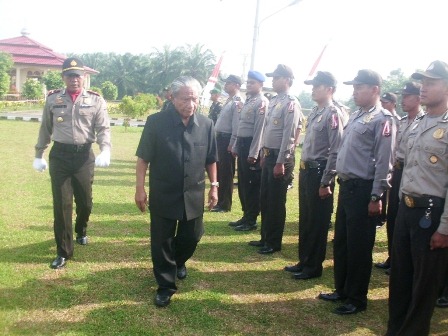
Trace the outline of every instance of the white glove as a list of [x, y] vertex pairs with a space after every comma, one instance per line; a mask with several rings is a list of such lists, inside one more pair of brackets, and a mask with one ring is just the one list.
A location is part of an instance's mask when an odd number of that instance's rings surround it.
[[110, 164], [110, 154], [111, 156], [110, 150], [106, 149], [108, 150], [104, 150], [96, 157], [95, 164], [98, 167], [108, 167]]
[[46, 160], [42, 158], [35, 158], [33, 162], [33, 167], [36, 171], [41, 172], [47, 169], [47, 165], [48, 167]]

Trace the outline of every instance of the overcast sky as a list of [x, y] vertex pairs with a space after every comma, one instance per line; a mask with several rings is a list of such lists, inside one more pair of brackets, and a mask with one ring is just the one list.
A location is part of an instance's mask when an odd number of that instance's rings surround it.
[[[317, 70], [331, 71], [341, 83], [338, 88], [339, 97], [345, 99], [351, 95], [351, 87], [344, 86], [342, 82], [353, 78], [359, 69], [368, 68], [378, 71], [385, 79], [390, 71], [400, 67], [408, 76], [416, 69], [425, 69], [434, 59], [440, 59], [448, 62], [447, 16], [448, 2], [441, 0], [303, 0], [261, 22], [255, 65], [255, 69], [264, 73], [272, 71], [280, 62], [289, 65], [294, 71], [296, 80], [292, 88], [293, 93], [311, 89], [303, 84], [313, 64], [324, 46], [328, 45]], [[241, 75], [249, 69], [257, 0], [171, 0], [149, 1], [137, 0], [117, 1], [95, 0], [59, 1], [37, 0], [0, 0], [0, 39], [17, 37], [25, 26], [30, 33], [29, 37], [61, 53], [82, 53], [105, 52], [144, 54], [167, 45], [173, 47], [199, 43], [210, 49], [218, 56], [225, 51], [222, 71]], [[293, 0], [260, 0], [260, 21], [291, 3]]]

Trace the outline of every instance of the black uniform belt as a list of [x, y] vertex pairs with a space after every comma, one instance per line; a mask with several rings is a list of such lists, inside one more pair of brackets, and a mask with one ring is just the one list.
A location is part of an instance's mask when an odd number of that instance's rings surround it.
[[424, 196], [416, 197], [404, 194], [403, 195], [403, 199], [407, 207], [412, 208], [424, 208], [443, 207], [445, 202], [445, 199], [439, 197], [433, 196]]
[[399, 160], [397, 160], [394, 165], [394, 168], [400, 170], [402, 170], [404, 167], [404, 162]]
[[349, 187], [352, 186], [354, 187], [368, 185], [372, 184], [374, 180], [373, 179], [371, 180], [362, 179], [358, 178], [348, 179], [345, 180], [341, 178], [337, 178], [337, 182], [342, 185], [345, 185]]
[[274, 156], [278, 156], [280, 152], [280, 150], [278, 149], [274, 149], [263, 147], [262, 149], [264, 157]]
[[321, 167], [326, 167], [327, 162], [326, 160], [312, 161], [307, 161], [301, 160], [300, 163], [300, 169], [304, 170], [307, 169], [315, 169]]
[[237, 137], [237, 141], [238, 143], [251, 144], [251, 143], [253, 139], [253, 137]]
[[216, 133], [217, 137], [221, 137], [230, 138], [232, 134], [231, 133], [217, 132]]
[[79, 152], [86, 152], [90, 151], [91, 147], [91, 143], [81, 144], [83, 145], [66, 144], [54, 141], [53, 148], [56, 150], [64, 152], [78, 153]]

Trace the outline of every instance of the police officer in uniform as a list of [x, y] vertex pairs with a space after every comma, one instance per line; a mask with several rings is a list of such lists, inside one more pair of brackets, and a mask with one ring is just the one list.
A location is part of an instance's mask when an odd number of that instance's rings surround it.
[[[33, 166], [38, 172], [47, 169], [47, 164], [42, 155], [52, 139], [53, 143], [49, 156], [49, 161], [53, 200], [54, 220], [54, 232], [57, 248], [57, 256], [50, 266], [54, 269], [62, 268], [73, 255], [73, 238], [72, 219], [73, 195], [76, 203], [76, 220], [75, 224], [76, 242], [81, 245], [87, 245], [87, 225], [92, 208], [92, 186], [94, 174], [94, 165], [101, 167], [107, 167], [110, 163], [110, 124], [106, 104], [103, 98], [93, 91], [87, 90], [83, 87], [85, 73], [83, 64], [80, 59], [72, 57], [65, 60], [62, 66], [62, 78], [67, 88], [49, 92], [45, 104], [37, 143], [35, 147], [36, 152]], [[96, 141], [99, 145], [101, 152], [96, 159], [90, 145]]]
[[262, 93], [263, 84], [265, 80], [265, 76], [260, 72], [251, 70], [248, 73], [246, 100], [239, 114], [239, 121], [237, 133], [237, 138], [232, 151], [237, 158], [238, 170], [238, 186], [243, 212], [243, 217], [235, 222], [231, 222], [231, 226], [235, 225], [235, 231], [246, 231], [255, 230], [257, 226], [256, 221], [260, 211], [260, 184], [261, 180], [260, 153], [265, 117], [269, 101]]
[[211, 90], [210, 91], [211, 98], [212, 103], [209, 109], [209, 118], [213, 120], [213, 121], [215, 125], [218, 118], [222, 108], [222, 104], [219, 100], [221, 93], [221, 91], [216, 88], [215, 88]]
[[412, 79], [421, 80], [422, 86], [420, 92], [421, 104], [426, 107], [426, 115], [415, 121], [408, 134], [404, 167], [400, 192], [402, 201], [399, 206], [393, 238], [389, 292], [389, 316], [387, 336], [429, 335], [430, 323], [437, 297], [445, 283], [448, 266], [448, 206], [446, 201], [448, 189], [448, 64], [438, 60], [431, 63], [426, 70], [412, 74]]
[[270, 254], [281, 250], [282, 240], [286, 216], [286, 201], [287, 187], [291, 179], [295, 163], [294, 159], [295, 149], [294, 141], [301, 113], [297, 99], [288, 93], [293, 83], [294, 76], [291, 68], [283, 64], [279, 64], [274, 72], [265, 74], [269, 77], [273, 77], [272, 83], [273, 89], [277, 94], [270, 101], [265, 123], [265, 127], [262, 141], [263, 147], [262, 170], [260, 204], [261, 210], [261, 240], [251, 245], [260, 247], [258, 254]]
[[171, 89], [168, 87], [166, 87], [163, 89], [165, 100], [162, 106], [161, 111], [162, 112], [167, 110], [168, 108], [172, 103], [172, 96]]
[[321, 293], [318, 298], [329, 301], [343, 301], [343, 304], [335, 309], [334, 313], [342, 315], [354, 314], [367, 309], [367, 296], [372, 267], [372, 252], [375, 240], [377, 218], [381, 213], [381, 196], [390, 187], [389, 180], [392, 168], [396, 129], [390, 112], [381, 107], [380, 101], [380, 92], [382, 80], [379, 74], [371, 70], [360, 70], [354, 80], [343, 83], [354, 87], [353, 95], [354, 100], [359, 109], [351, 115], [343, 135], [341, 147], [337, 157], [336, 168], [340, 184], [335, 226], [334, 249], [334, 262], [335, 292], [327, 294]]
[[307, 119], [306, 132], [302, 150], [299, 175], [299, 261], [297, 265], [284, 267], [286, 271], [293, 272], [293, 279], [309, 279], [321, 276], [326, 252], [328, 227], [331, 217], [333, 201], [334, 181], [336, 173], [336, 158], [340, 146], [344, 124], [344, 116], [341, 110], [333, 104], [333, 95], [336, 89], [336, 79], [331, 73], [318, 71], [314, 79], [305, 81], [305, 85], [313, 85], [312, 98], [317, 104]]
[[392, 247], [394, 227], [399, 204], [399, 191], [404, 164], [404, 160], [406, 148], [406, 140], [411, 126], [415, 119], [421, 117], [424, 113], [421, 108], [420, 103], [420, 84], [415, 82], [407, 82], [400, 93], [402, 98], [401, 104], [402, 110], [408, 114], [400, 119], [398, 123], [395, 153], [395, 160], [391, 180], [391, 188], [389, 191], [389, 198], [387, 212], [387, 225], [388, 257], [386, 261], [380, 263], [376, 263], [375, 267], [386, 270], [386, 274], [389, 274], [391, 249]]
[[241, 110], [242, 104], [240, 93], [240, 88], [242, 81], [240, 77], [235, 75], [230, 75], [225, 81], [224, 90], [229, 96], [223, 106], [215, 126], [218, 150], [218, 181], [220, 185], [218, 192], [218, 205], [211, 210], [214, 212], [227, 212], [231, 210], [232, 202], [232, 197], [234, 185], [235, 165], [235, 158], [231, 151], [236, 139], [239, 117], [239, 111]]

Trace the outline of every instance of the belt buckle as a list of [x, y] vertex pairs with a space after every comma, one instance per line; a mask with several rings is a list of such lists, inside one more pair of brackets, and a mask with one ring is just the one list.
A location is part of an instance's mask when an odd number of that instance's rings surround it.
[[263, 148], [263, 152], [265, 157], [266, 157], [270, 155], [270, 152], [268, 148]]
[[405, 200], [405, 204], [410, 208], [414, 208], [415, 206], [415, 202], [413, 198], [411, 196], [405, 195], [404, 200]]
[[301, 160], [300, 163], [300, 169], [304, 169], [302, 170], [306, 169], [306, 166], [305, 161]]

